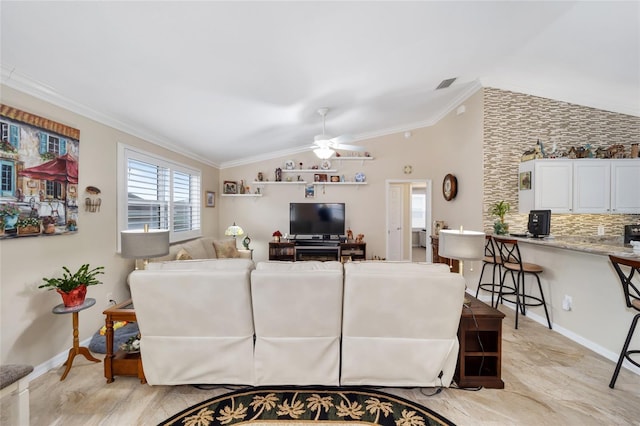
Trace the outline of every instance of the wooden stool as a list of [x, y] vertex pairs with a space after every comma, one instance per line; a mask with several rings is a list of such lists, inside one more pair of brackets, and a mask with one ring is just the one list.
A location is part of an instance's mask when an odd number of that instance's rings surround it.
[[29, 406], [29, 380], [27, 376], [33, 371], [32, 365], [11, 364], [0, 366], [0, 398], [9, 395], [17, 399], [12, 411], [11, 422], [12, 425], [23, 426], [28, 426], [30, 421]]
[[[494, 237], [498, 250], [500, 254], [504, 273], [501, 279], [500, 289], [498, 300], [503, 299], [504, 295], [508, 295], [511, 293], [503, 293], [503, 287], [504, 281], [508, 272], [510, 273], [513, 281], [515, 292], [515, 301], [504, 299], [516, 304], [515, 329], [518, 329], [518, 323], [519, 313], [526, 316], [526, 306], [543, 306], [548, 324], [549, 329], [553, 329], [549, 316], [539, 276], [544, 271], [541, 266], [536, 264], [523, 262], [519, 249], [517, 240]], [[525, 277], [526, 273], [535, 276], [540, 294], [539, 297], [527, 294], [525, 290]]]
[[[631, 281], [635, 274], [640, 278], [640, 260], [636, 260], [627, 258], [622, 258], [611, 255], [609, 257], [620, 280], [623, 288], [626, 306], [638, 312], [633, 319], [619, 357], [614, 373], [610, 382], [609, 387], [613, 389], [622, 365], [625, 358], [635, 366], [640, 367], [640, 363], [631, 359], [631, 354], [640, 354], [640, 350], [629, 350], [629, 345], [640, 317], [640, 289]], [[627, 273], [623, 272], [621, 265], [629, 268]]]

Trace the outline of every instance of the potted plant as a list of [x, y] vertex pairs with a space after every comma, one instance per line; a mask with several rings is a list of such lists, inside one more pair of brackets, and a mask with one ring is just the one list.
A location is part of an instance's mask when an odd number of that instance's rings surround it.
[[56, 219], [51, 216], [45, 216], [42, 221], [43, 225], [43, 232], [46, 234], [51, 234], [55, 233], [55, 229]]
[[67, 267], [63, 266], [64, 273], [62, 278], [42, 278], [46, 282], [37, 288], [46, 288], [49, 290], [55, 290], [62, 296], [63, 302], [66, 307], [71, 307], [81, 305], [84, 301], [86, 296], [87, 286], [96, 285], [102, 283], [95, 277], [100, 274], [104, 274], [104, 267], [101, 266], [91, 269], [89, 264], [83, 264], [75, 273], [71, 273]]
[[67, 222], [67, 229], [72, 232], [77, 230], [77, 223], [75, 219], [69, 219]]
[[4, 203], [0, 205], [0, 230], [9, 229], [13, 229], [18, 221], [18, 217], [20, 213], [20, 209], [13, 203]]
[[19, 235], [36, 234], [40, 234], [40, 222], [38, 218], [30, 217], [25, 218], [19, 218], [16, 223], [17, 233]]
[[274, 242], [280, 242], [280, 238], [282, 237], [282, 233], [278, 230], [276, 230], [272, 235], [274, 238]]
[[508, 234], [509, 230], [509, 225], [505, 222], [504, 218], [506, 214], [510, 211], [510, 204], [503, 200], [502, 200], [494, 204], [490, 212], [492, 216], [499, 217], [494, 223], [494, 233], [498, 235], [504, 235]]

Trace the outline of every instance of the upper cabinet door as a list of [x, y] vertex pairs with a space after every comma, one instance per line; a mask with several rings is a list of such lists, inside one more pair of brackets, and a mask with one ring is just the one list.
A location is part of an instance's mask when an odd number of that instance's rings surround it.
[[550, 209], [554, 213], [572, 213], [572, 197], [573, 177], [572, 168], [573, 162], [565, 160], [540, 160], [535, 163], [534, 178], [535, 209]]
[[610, 188], [610, 161], [603, 160], [582, 159], [574, 162], [573, 167], [573, 176], [574, 180], [573, 195], [573, 213], [609, 213], [611, 193]]
[[611, 160], [611, 172], [612, 186], [611, 193], [611, 209], [613, 213], [621, 213], [640, 214], [640, 160], [623, 159], [619, 160]]

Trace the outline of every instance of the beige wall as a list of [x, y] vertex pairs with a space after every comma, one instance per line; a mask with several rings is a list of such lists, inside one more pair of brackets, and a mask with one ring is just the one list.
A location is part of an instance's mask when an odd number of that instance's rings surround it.
[[[482, 118], [483, 98], [481, 90], [465, 101], [466, 113], [458, 115], [453, 111], [433, 126], [414, 130], [408, 139], [401, 133], [375, 138], [361, 142], [375, 159], [370, 161], [348, 161], [332, 160], [332, 167], [339, 170], [333, 174], [344, 175], [347, 180], [353, 180], [355, 173], [360, 171], [366, 174], [368, 186], [336, 186], [316, 187], [315, 202], [346, 202], [347, 225], [355, 234], [364, 233], [367, 246], [367, 258], [386, 256], [386, 180], [431, 180], [433, 184], [433, 220], [444, 220], [453, 227], [463, 226], [468, 229], [482, 229]], [[313, 201], [304, 197], [304, 185], [264, 185], [262, 198], [220, 197], [220, 232], [236, 221], [252, 239], [251, 246], [254, 250], [254, 260], [266, 260], [268, 256], [268, 243], [272, 238], [273, 231], [280, 230], [283, 234], [289, 230], [289, 202]], [[221, 170], [221, 180], [244, 181], [250, 185], [253, 193], [257, 173], [261, 172], [271, 181], [275, 180], [274, 174], [277, 167], [282, 167], [285, 161], [291, 159], [307, 168], [321, 163], [311, 151], [301, 154]], [[448, 173], [452, 173], [458, 177], [458, 196], [450, 202], [444, 200], [441, 190], [443, 177]], [[403, 167], [409, 164], [414, 168], [411, 175], [404, 174]], [[302, 179], [313, 180], [313, 175], [303, 174]], [[222, 193], [221, 185], [216, 192]]]
[[[37, 365], [69, 349], [72, 343], [72, 315], [53, 315], [51, 309], [62, 301], [57, 293], [36, 288], [42, 281], [42, 277], [59, 276], [63, 265], [74, 269], [85, 263], [105, 266], [106, 274], [102, 277], [103, 285], [89, 287], [88, 296], [97, 299], [97, 304], [79, 314], [80, 340], [90, 337], [105, 322], [102, 312], [107, 306], [107, 293], [113, 293], [115, 300], [122, 301], [130, 295], [124, 280], [133, 267], [132, 261], [121, 258], [116, 252], [116, 159], [118, 142], [135, 146], [202, 170], [204, 187], [217, 187], [218, 170], [168, 151], [155, 145], [9, 88], [2, 85], [0, 102], [76, 128], [80, 130], [79, 187], [81, 199], [86, 186], [93, 185], [101, 189], [102, 206], [99, 213], [87, 213], [81, 208], [79, 212], [79, 233], [72, 235], [64, 235], [48, 238], [19, 238], [0, 241], [0, 357], [1, 363], [26, 363]], [[214, 235], [218, 228], [218, 209], [203, 209], [203, 234]]]

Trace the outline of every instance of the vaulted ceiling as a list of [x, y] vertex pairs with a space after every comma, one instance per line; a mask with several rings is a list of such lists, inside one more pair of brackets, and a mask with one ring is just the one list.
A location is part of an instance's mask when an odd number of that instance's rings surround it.
[[[2, 83], [133, 134], [220, 167], [306, 150], [323, 127], [317, 108], [330, 107], [326, 123], [327, 133], [353, 135], [356, 140], [431, 125], [482, 86], [511, 90], [602, 109], [640, 116], [640, 2], [623, 2], [181, 2], [21, 2], [4, 0], [0, 3]], [[436, 90], [438, 84], [446, 78], [457, 78], [449, 88]]]

